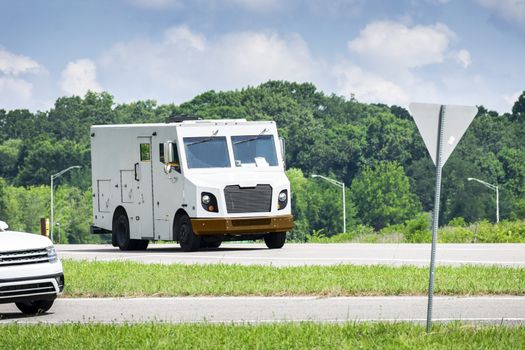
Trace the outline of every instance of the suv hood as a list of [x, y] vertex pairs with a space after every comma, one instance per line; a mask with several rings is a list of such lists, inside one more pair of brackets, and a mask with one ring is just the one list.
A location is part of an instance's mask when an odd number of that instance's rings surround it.
[[0, 232], [0, 252], [17, 251], [24, 250], [41, 249], [49, 247], [53, 245], [51, 241], [46, 237], [39, 235], [21, 232], [11, 231]]

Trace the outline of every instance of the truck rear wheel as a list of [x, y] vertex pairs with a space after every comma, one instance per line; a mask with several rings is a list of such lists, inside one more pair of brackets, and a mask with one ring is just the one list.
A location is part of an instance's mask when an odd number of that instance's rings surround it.
[[269, 233], [264, 236], [264, 241], [268, 248], [273, 249], [277, 249], [282, 248], [286, 240], [286, 232], [277, 232], [273, 233]]
[[178, 231], [178, 238], [181, 248], [185, 252], [197, 251], [200, 247], [200, 237], [196, 236], [193, 231], [190, 218], [186, 215], [182, 215], [177, 221], [175, 227], [177, 233]]
[[112, 241], [114, 241], [120, 250], [126, 251], [133, 250], [146, 250], [150, 240], [140, 240], [130, 239], [129, 221], [126, 212], [120, 211], [114, 220], [112, 230]]
[[54, 302], [54, 300], [32, 300], [34, 301], [29, 301], [17, 302], [15, 303], [17, 307], [22, 313], [27, 314], [41, 314], [47, 312], [52, 306]]
[[121, 212], [117, 214], [114, 220], [112, 230], [113, 239], [120, 250], [126, 251], [127, 250], [131, 250], [131, 242], [129, 232], [129, 221], [126, 212]]

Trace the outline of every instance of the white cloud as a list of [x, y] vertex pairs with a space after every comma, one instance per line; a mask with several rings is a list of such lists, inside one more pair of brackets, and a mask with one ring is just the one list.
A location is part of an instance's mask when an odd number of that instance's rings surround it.
[[206, 37], [183, 26], [168, 28], [160, 40], [143, 39], [118, 43], [104, 53], [98, 64], [98, 71], [105, 88], [112, 92], [118, 101], [130, 101], [140, 99], [155, 99], [163, 103], [172, 102], [179, 103], [190, 99], [198, 94], [208, 90], [228, 90], [257, 85], [271, 79], [304, 82], [312, 82], [321, 89], [329, 93], [335, 92], [348, 97], [353, 93], [358, 100], [365, 102], [379, 102], [406, 106], [412, 99], [437, 101], [437, 90], [433, 83], [422, 80], [408, 70], [398, 79], [362, 66], [343, 58], [336, 62], [328, 62], [312, 55], [306, 42], [297, 34], [281, 35], [274, 32], [236, 32], [214, 37]]
[[347, 97], [354, 95], [357, 100], [364, 102], [371, 102], [401, 105], [407, 105], [409, 101], [409, 97], [402, 87], [391, 81], [385, 79], [377, 75], [363, 71], [360, 67], [350, 64], [343, 64], [335, 67], [335, 72], [339, 79], [339, 93]]
[[41, 99], [33, 97], [34, 83], [39, 84], [48, 77], [47, 70], [35, 60], [27, 56], [16, 54], [0, 47], [0, 108], [5, 109], [27, 108], [35, 110], [48, 105]]
[[310, 53], [307, 45], [301, 37], [294, 34], [283, 36], [273, 32], [239, 32], [226, 34], [212, 39], [205, 37], [183, 26], [167, 29], [161, 41], [139, 40], [118, 43], [108, 50], [101, 58], [99, 68], [105, 82], [105, 87], [116, 94], [118, 98], [125, 100], [144, 98], [152, 98], [165, 102], [181, 102], [209, 89], [236, 89], [244, 86], [259, 84], [270, 79], [283, 79], [295, 81], [315, 81], [322, 84], [323, 62], [314, 59]]
[[443, 62], [451, 39], [455, 38], [455, 34], [445, 25], [440, 23], [430, 26], [424, 26], [420, 25], [409, 27], [400, 23], [388, 21], [379, 21], [368, 24], [360, 33], [359, 37], [349, 42], [349, 48], [354, 52], [378, 64], [385, 65], [392, 68], [413, 68], [431, 64]]
[[477, 3], [486, 8], [492, 11], [494, 15], [512, 24], [516, 24], [522, 28], [525, 28], [525, 0], [476, 0]]
[[472, 63], [471, 56], [469, 51], [465, 49], [461, 49], [456, 53], [455, 57], [457, 61], [458, 62], [465, 68], [466, 68]]
[[169, 29], [165, 32], [165, 43], [173, 45], [186, 45], [193, 49], [201, 51], [205, 49], [206, 44], [206, 40], [204, 36], [197, 34], [191, 32], [188, 27], [184, 26], [180, 26], [178, 27], [173, 27]]
[[0, 108], [7, 109], [24, 108], [28, 108], [31, 106], [32, 92], [33, 87], [32, 84], [22, 79], [15, 78], [11, 77], [0, 77]]
[[33, 73], [37, 72], [42, 68], [39, 63], [29, 57], [12, 53], [0, 47], [0, 72], [9, 75], [17, 75], [25, 73]]
[[101, 88], [96, 79], [96, 66], [90, 59], [79, 59], [75, 61], [69, 62], [61, 74], [60, 87], [66, 94], [83, 96], [88, 90], [97, 91], [101, 91]]

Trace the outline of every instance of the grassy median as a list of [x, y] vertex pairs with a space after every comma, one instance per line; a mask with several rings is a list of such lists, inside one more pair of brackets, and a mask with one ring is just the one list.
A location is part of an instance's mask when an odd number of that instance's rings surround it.
[[[133, 262], [91, 262], [65, 260], [64, 265], [66, 280], [65, 297], [128, 297], [151, 296], [202, 296], [213, 295], [238, 296], [242, 295], [269, 296], [317, 295], [322, 296], [385, 295], [423, 295], [427, 292], [428, 282], [428, 268], [409, 266], [396, 267], [384, 266], [365, 266], [347, 265], [286, 267], [223, 265], [145, 264]], [[438, 267], [436, 271], [435, 293], [439, 295], [494, 295], [498, 294], [525, 295], [525, 268], [512, 268], [477, 266], [462, 266], [460, 267]]]
[[0, 326], [0, 348], [7, 349], [174, 349], [356, 349], [522, 349], [525, 342], [525, 326], [507, 327], [470, 325], [458, 323], [435, 325], [431, 334], [426, 334], [423, 325], [404, 323], [367, 323], [351, 324], [285, 323], [279, 324], [241, 325], [223, 324], [181, 324], [177, 325], [161, 324], [115, 325], [90, 324], [44, 325], [14, 325]]

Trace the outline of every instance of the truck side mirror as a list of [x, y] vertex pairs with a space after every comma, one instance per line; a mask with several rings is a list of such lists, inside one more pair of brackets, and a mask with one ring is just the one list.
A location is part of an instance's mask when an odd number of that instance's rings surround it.
[[177, 150], [176, 144], [171, 141], [166, 141], [163, 145], [164, 162], [165, 166], [164, 170], [166, 174], [170, 173], [172, 169], [180, 173], [181, 170]]
[[175, 158], [173, 152], [174, 147], [173, 149], [172, 142], [170, 141], [168, 141], [164, 143], [164, 163], [167, 164], [175, 162]]
[[283, 163], [284, 168], [286, 169], [286, 160], [285, 155], [286, 143], [284, 138], [280, 137], [279, 138], [281, 151], [281, 155]]

